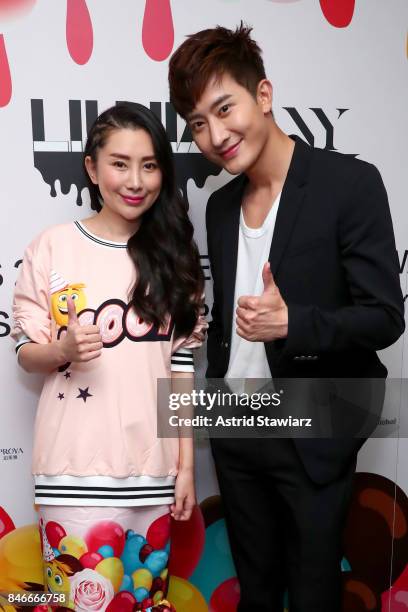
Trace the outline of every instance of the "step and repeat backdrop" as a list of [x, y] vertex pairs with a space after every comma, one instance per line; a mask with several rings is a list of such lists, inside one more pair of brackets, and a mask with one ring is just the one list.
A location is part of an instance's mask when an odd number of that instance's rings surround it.
[[[405, 0], [341, 0], [195, 0], [0, 0], [0, 400], [0, 591], [13, 591], [42, 581], [30, 466], [33, 426], [42, 377], [26, 374], [17, 367], [10, 331], [12, 293], [25, 246], [46, 226], [89, 216], [89, 199], [82, 170], [82, 153], [87, 130], [98, 113], [119, 100], [142, 102], [160, 116], [173, 147], [180, 186], [188, 199], [207, 283], [206, 304], [212, 307], [211, 274], [207, 255], [204, 217], [208, 197], [232, 177], [201, 157], [183, 121], [177, 117], [168, 99], [167, 75], [168, 57], [188, 33], [219, 24], [233, 28], [242, 20], [253, 26], [253, 35], [263, 49], [266, 69], [274, 87], [274, 111], [277, 122], [288, 134], [297, 134], [312, 145], [357, 156], [377, 165], [387, 188], [394, 224], [403, 292], [407, 299], [408, 237], [407, 185], [408, 7]], [[379, 436], [367, 442], [360, 453], [351, 515], [347, 528], [343, 564], [349, 612], [372, 611], [408, 612], [408, 441], [398, 424], [408, 410], [400, 380], [407, 377], [408, 363], [403, 338], [381, 355], [392, 379], [386, 412], [379, 425]], [[189, 524], [174, 532], [172, 596], [179, 611], [234, 612], [239, 594], [209, 449], [206, 440], [197, 440], [197, 485], [200, 504]], [[197, 356], [197, 371], [202, 374], [205, 368], [205, 346]], [[182, 552], [187, 543], [190, 549], [188, 559]], [[15, 609], [0, 602], [0, 609]]]

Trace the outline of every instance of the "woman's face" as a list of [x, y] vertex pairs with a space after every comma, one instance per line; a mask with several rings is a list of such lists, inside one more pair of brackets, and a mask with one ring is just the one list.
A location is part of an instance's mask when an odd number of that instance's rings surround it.
[[153, 145], [150, 135], [143, 129], [122, 128], [111, 131], [103, 147], [98, 149], [96, 163], [89, 156], [85, 160], [86, 168], [93, 183], [99, 187], [103, 200], [103, 207], [109, 209], [110, 213], [121, 218], [138, 227], [143, 214], [153, 205], [159, 195], [162, 184], [162, 174], [155, 156]]

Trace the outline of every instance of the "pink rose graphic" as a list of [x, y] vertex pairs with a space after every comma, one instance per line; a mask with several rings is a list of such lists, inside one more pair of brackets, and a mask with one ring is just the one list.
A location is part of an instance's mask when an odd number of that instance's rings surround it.
[[114, 596], [114, 590], [111, 581], [94, 570], [88, 568], [75, 574], [70, 579], [70, 599], [75, 603], [75, 609], [79, 612], [94, 612], [92, 611], [104, 612]]

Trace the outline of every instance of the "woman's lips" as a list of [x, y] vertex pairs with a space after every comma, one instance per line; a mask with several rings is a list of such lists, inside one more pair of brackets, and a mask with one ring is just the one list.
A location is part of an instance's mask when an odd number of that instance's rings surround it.
[[242, 141], [241, 139], [240, 141], [227, 149], [221, 152], [221, 156], [225, 159], [229, 159], [237, 154], [240, 145]]
[[144, 196], [127, 196], [121, 195], [122, 198], [127, 204], [135, 206], [139, 205], [144, 199]]

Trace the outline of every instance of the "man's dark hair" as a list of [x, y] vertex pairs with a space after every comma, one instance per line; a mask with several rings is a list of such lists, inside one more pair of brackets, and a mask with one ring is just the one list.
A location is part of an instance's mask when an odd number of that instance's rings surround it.
[[255, 97], [258, 83], [266, 76], [260, 48], [250, 35], [252, 28], [244, 25], [242, 21], [235, 31], [219, 26], [212, 29], [207, 29], [188, 36], [186, 41], [175, 51], [170, 60], [169, 71], [170, 100], [178, 113], [185, 118], [194, 108], [209, 81], [212, 77], [221, 78], [224, 74], [228, 74]]

